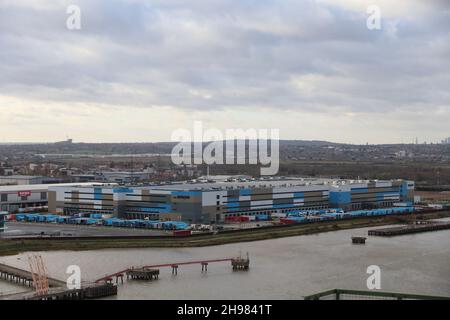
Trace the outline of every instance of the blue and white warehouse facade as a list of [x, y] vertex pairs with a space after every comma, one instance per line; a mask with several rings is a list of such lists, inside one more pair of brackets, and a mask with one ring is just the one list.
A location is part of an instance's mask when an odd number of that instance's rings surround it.
[[414, 196], [414, 182], [403, 180], [381, 181], [360, 181], [327, 179], [286, 178], [260, 181], [200, 183], [196, 184], [183, 183], [158, 186], [123, 187], [103, 185], [92, 187], [67, 187], [55, 186], [49, 188], [49, 212], [72, 215], [79, 213], [100, 213], [130, 219], [144, 218], [166, 220], [175, 219], [196, 223], [213, 223], [223, 221], [228, 217], [234, 217], [244, 215], [268, 215], [296, 210], [314, 210], [332, 208], [341, 208], [348, 211], [353, 210], [392, 207], [395, 203], [402, 202], [412, 203]]

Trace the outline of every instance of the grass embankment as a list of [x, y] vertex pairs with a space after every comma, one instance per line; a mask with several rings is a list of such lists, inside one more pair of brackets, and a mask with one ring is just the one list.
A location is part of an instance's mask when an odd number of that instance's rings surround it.
[[[160, 248], [183, 247], [194, 247], [209, 246], [233, 243], [254, 241], [286, 237], [320, 233], [325, 232], [349, 229], [380, 226], [398, 223], [395, 217], [388, 216], [386, 217], [368, 217], [346, 220], [320, 222], [305, 224], [247, 230], [243, 230], [238, 232], [222, 233], [214, 235], [208, 235], [180, 238], [160, 238], [154, 237], [142, 239], [125, 238], [115, 239], [79, 239], [81, 238], [64, 240], [58, 239], [23, 239], [19, 240], [7, 239], [0, 240], [0, 256], [13, 255], [23, 252], [34, 251], [77, 250], [93, 250], [113, 248]], [[450, 211], [442, 212], [430, 213], [422, 215], [424, 219], [433, 219], [446, 217], [450, 217]]]

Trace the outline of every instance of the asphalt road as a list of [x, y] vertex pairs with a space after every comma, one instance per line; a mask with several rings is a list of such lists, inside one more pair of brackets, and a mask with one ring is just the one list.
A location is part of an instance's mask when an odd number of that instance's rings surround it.
[[8, 222], [6, 225], [6, 230], [0, 234], [0, 238], [5, 238], [21, 236], [42, 235], [50, 235], [86, 237], [97, 236], [115, 236], [158, 235], [170, 235], [166, 231], [150, 229], [140, 229], [124, 228], [101, 226], [72, 225], [66, 224], [42, 223], [24, 222]]

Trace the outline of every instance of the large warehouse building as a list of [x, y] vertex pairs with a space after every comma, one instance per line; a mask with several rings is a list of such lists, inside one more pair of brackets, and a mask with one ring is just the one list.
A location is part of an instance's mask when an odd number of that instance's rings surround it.
[[44, 184], [61, 183], [63, 179], [50, 177], [37, 176], [15, 175], [10, 175], [8, 176], [0, 176], [0, 185], [29, 185]]
[[78, 213], [95, 213], [110, 214], [122, 218], [176, 219], [196, 223], [212, 223], [224, 220], [228, 217], [243, 215], [265, 215], [301, 209], [306, 210], [333, 208], [341, 208], [347, 210], [365, 209], [383, 207], [390, 207], [399, 202], [413, 202], [414, 182], [402, 180], [384, 181], [361, 181], [326, 179], [287, 178], [258, 181], [200, 183], [196, 184], [183, 183], [159, 186], [123, 187], [106, 185], [93, 187], [79, 186], [49, 186], [49, 212], [72, 215]]
[[[16, 185], [0, 186], [0, 211], [5, 211], [10, 213], [19, 211], [21, 209], [41, 207], [47, 206], [48, 202], [48, 191], [50, 186], [72, 187], [76, 184], [70, 183], [68, 184], [43, 184], [21, 185]], [[75, 185], [92, 186], [94, 183], [86, 183], [82, 184], [77, 184]]]

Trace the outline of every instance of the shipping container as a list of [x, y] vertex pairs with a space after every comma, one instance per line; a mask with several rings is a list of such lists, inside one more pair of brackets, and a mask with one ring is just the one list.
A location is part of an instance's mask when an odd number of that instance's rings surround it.
[[67, 216], [60, 216], [57, 218], [57, 222], [60, 223], [68, 223], [68, 222], [71, 217]]
[[191, 230], [175, 230], [174, 232], [173, 230], [173, 235], [176, 236], [190, 236], [191, 234]]
[[25, 221], [30, 222], [35, 222], [37, 219], [37, 214], [24, 214], [24, 217]]

